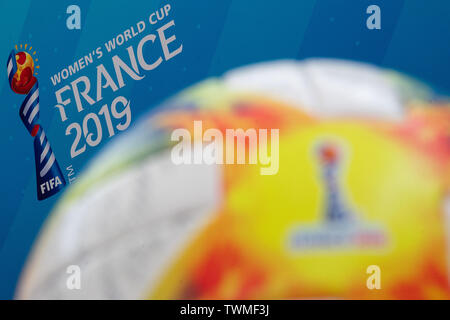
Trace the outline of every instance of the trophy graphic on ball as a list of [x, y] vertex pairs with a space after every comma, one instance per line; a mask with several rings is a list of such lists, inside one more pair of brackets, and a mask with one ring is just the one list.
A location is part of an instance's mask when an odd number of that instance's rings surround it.
[[7, 73], [10, 86], [15, 93], [26, 95], [19, 110], [20, 117], [28, 131], [34, 139], [34, 147], [36, 174], [37, 190], [38, 200], [43, 200], [59, 192], [66, 184], [64, 177], [61, 171], [42, 126], [38, 124], [39, 116], [39, 91], [37, 78], [35, 76], [35, 70], [34, 61], [30, 53], [24, 51], [16, 52], [12, 50], [8, 58], [7, 65]]

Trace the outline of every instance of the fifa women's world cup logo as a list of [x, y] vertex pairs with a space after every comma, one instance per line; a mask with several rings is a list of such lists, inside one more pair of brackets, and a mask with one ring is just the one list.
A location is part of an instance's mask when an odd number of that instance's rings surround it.
[[65, 180], [48, 141], [43, 128], [38, 122], [39, 118], [39, 93], [38, 82], [35, 76], [34, 68], [34, 61], [32, 57], [28, 52], [22, 51], [17, 53], [12, 49], [7, 62], [7, 73], [10, 86], [15, 93], [26, 95], [22, 103], [19, 111], [20, 117], [28, 131], [34, 139], [34, 146], [36, 173], [37, 189], [38, 199], [43, 200], [59, 192], [66, 184]]

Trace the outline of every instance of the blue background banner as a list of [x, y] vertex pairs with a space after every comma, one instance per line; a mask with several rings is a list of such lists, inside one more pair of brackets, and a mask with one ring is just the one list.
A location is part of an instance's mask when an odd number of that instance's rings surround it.
[[[2, 123], [0, 127], [0, 299], [13, 298], [18, 277], [42, 225], [63, 192], [44, 201], [37, 201], [32, 140], [20, 120], [18, 113], [24, 97], [11, 92], [6, 74], [6, 63], [9, 53], [17, 44], [33, 45], [40, 68], [37, 76], [40, 88], [40, 122], [45, 128], [63, 173], [70, 164], [77, 173], [81, 172], [89, 161], [111, 139], [103, 139], [100, 145], [72, 159], [69, 151], [74, 137], [66, 134], [67, 122], [81, 122], [86, 113], [71, 112], [69, 121], [63, 123], [55, 106], [55, 92], [61, 85], [54, 87], [49, 78], [141, 20], [148, 23], [144, 34], [155, 32], [159, 26], [148, 25], [149, 14], [170, 2], [171, 8], [169, 20], [174, 19], [175, 25], [171, 30], [183, 48], [182, 53], [145, 74], [145, 78], [139, 81], [126, 80], [126, 86], [120, 89], [120, 94], [131, 99], [132, 126], [140, 116], [167, 97], [205, 78], [219, 76], [229, 69], [252, 63], [277, 59], [303, 59], [311, 57], [333, 57], [367, 62], [404, 72], [429, 84], [443, 94], [450, 93], [450, 44], [450, 2], [434, 0], [323, 0], [277, 1], [200, 0], [190, 1], [63, 1], [1, 1], [0, 6], [0, 55], [3, 59], [4, 71], [0, 81], [0, 106], [2, 114]], [[115, 54], [127, 58], [126, 47], [136, 45], [143, 36], [137, 36], [111, 53], [103, 52], [107, 55], [63, 82], [67, 84], [81, 75], [96, 79], [96, 65], [103, 63], [108, 71], [112, 69], [111, 57]], [[81, 30], [70, 30], [66, 27], [67, 7], [76, 3], [81, 9]], [[368, 30], [366, 8], [374, 3], [381, 8], [381, 30]], [[103, 101], [108, 104], [119, 94], [104, 89]], [[97, 112], [103, 103], [90, 106]]]

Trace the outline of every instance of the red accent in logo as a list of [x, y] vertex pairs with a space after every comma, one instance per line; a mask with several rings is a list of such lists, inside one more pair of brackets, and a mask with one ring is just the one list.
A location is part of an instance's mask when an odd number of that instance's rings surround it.
[[323, 145], [320, 149], [319, 153], [321, 161], [325, 164], [333, 164], [337, 162], [339, 156], [338, 151], [336, 147], [330, 144]]
[[33, 128], [31, 134], [32, 137], [35, 137], [37, 134], [39, 130], [40, 127], [37, 123]]

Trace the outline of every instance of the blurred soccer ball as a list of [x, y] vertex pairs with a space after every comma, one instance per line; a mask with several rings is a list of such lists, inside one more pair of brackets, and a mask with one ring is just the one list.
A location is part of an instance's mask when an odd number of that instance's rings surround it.
[[[330, 298], [450, 298], [448, 275], [448, 227], [450, 179], [450, 111], [447, 105], [428, 102], [433, 94], [426, 87], [396, 73], [361, 64], [331, 60], [310, 60], [304, 62], [284, 61], [245, 67], [226, 74], [221, 78], [207, 80], [182, 92], [156, 109], [101, 153], [61, 200], [47, 222], [28, 262], [18, 289], [18, 298], [212, 298], [237, 299]], [[233, 129], [280, 129], [279, 172], [271, 176], [260, 175], [259, 165], [173, 165], [170, 155], [171, 148], [170, 133], [177, 128], [192, 128], [193, 120], [202, 120], [204, 128]], [[66, 267], [77, 264], [81, 269], [81, 290], [68, 290]], [[381, 289], [369, 290], [367, 268], [373, 264], [381, 269]]]

